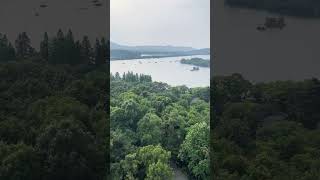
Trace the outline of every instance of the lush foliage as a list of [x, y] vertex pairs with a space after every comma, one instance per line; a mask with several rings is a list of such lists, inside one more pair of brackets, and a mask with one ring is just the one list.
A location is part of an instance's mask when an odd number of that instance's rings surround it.
[[[0, 160], [0, 179], [13, 180], [40, 180], [44, 179], [49, 180], [91, 179], [96, 180], [104, 180], [108, 172], [106, 139], [108, 135], [107, 103], [108, 88], [108, 73], [106, 73], [106, 66], [101, 66], [96, 60], [102, 57], [92, 59], [88, 54], [82, 54], [86, 48], [73, 39], [71, 30], [65, 38], [60, 30], [58, 36], [50, 39], [46, 33], [39, 52], [32, 48], [30, 39], [26, 33], [21, 33], [15, 42], [15, 48], [9, 43], [4, 35], [0, 35]], [[91, 59], [91, 61], [84, 61], [84, 59]]]
[[231, 76], [213, 78], [212, 85], [214, 106], [212, 108], [213, 120], [211, 124], [212, 171], [215, 179], [227, 180], [231, 179], [262, 180], [280, 180], [320, 179], [320, 133], [319, 129], [320, 115], [319, 109], [320, 101], [320, 81], [316, 79], [312, 79], [299, 82], [287, 81], [252, 84], [244, 79], [238, 73]]
[[183, 64], [186, 64], [198, 66], [203, 67], [210, 67], [210, 62], [211, 61], [200, 58], [193, 58], [189, 59], [183, 59], [179, 61]]
[[190, 89], [184, 86], [178, 87], [172, 87], [163, 83], [152, 82], [150, 76], [127, 73], [122, 76], [115, 74], [111, 80], [111, 170], [113, 179], [152, 179], [157, 180], [168, 179], [172, 179], [173, 175], [173, 169], [171, 164], [174, 163], [187, 171], [192, 179], [208, 179], [209, 173], [209, 88], [198, 88]]

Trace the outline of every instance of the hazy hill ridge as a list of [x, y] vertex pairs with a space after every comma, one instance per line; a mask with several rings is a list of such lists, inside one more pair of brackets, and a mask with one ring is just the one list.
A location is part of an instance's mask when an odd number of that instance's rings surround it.
[[131, 59], [142, 58], [142, 54], [148, 54], [153, 56], [151, 57], [163, 57], [178, 56], [199, 55], [206, 55], [210, 54], [210, 49], [208, 48], [202, 49], [198, 49], [190, 47], [178, 46], [173, 46], [169, 45], [165, 46], [157, 46], [153, 45], [147, 46], [131, 46], [121, 45], [117, 43], [112, 42], [110, 43], [111, 55], [111, 59]]

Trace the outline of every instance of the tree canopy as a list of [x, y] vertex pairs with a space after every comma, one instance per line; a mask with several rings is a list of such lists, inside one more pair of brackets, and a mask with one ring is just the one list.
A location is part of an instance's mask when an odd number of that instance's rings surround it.
[[[108, 84], [108, 74], [106, 70], [106, 65], [101, 64], [97, 67], [91, 55], [84, 60], [82, 60], [80, 50], [85, 48], [74, 39], [71, 30], [65, 36], [60, 30], [56, 37], [50, 37], [45, 32], [39, 51], [33, 48], [27, 33], [19, 33], [14, 48], [4, 35], [0, 34], [0, 159], [0, 179], [17, 180], [21, 179], [28, 180], [54, 180], [87, 179], [101, 180], [106, 179], [109, 173], [108, 162], [108, 149], [109, 143], [105, 143], [108, 136], [108, 116], [107, 112]], [[88, 39], [84, 38], [86, 43], [88, 43]]]
[[228, 76], [214, 77], [212, 81], [214, 92], [212, 98], [213, 103], [211, 108], [213, 114], [211, 130], [211, 170], [214, 179], [250, 179], [269, 180], [316, 179], [320, 179], [319, 152], [319, 139], [320, 135], [319, 126], [319, 114], [318, 110], [319, 104], [319, 80], [315, 79], [309, 79], [302, 81], [280, 81], [264, 83], [251, 83], [238, 74]]
[[[163, 83], [153, 82], [151, 77], [146, 75], [140, 75], [129, 72], [122, 75], [116, 74], [111, 76], [111, 170], [113, 179], [173, 179], [176, 166], [186, 172], [191, 179], [209, 179], [209, 154], [208, 150], [209, 144], [209, 88], [188, 88], [184, 86], [176, 87], [172, 87]], [[190, 145], [194, 142], [201, 142], [194, 146]], [[196, 158], [192, 157], [196, 154], [199, 154]]]

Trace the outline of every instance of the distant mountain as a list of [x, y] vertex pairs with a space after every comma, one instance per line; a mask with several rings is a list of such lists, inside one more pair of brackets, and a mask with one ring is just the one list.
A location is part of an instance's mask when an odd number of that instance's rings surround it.
[[151, 52], [183, 52], [197, 50], [191, 47], [175, 46], [129, 46], [121, 45], [113, 42], [112, 41], [110, 45], [112, 51], [113, 50], [122, 50], [133, 51], [137, 51], [146, 53]]
[[119, 59], [117, 60], [126, 59], [136, 59], [141, 58], [141, 53], [135, 51], [131, 51], [118, 49], [113, 49], [115, 50], [111, 50], [111, 58], [112, 60]]
[[196, 49], [191, 47], [169, 46], [128, 46], [122, 45], [112, 42], [110, 43], [111, 55], [111, 59], [113, 60], [126, 59], [149, 58], [155, 58], [168, 57], [179, 56], [200, 55], [208, 55], [210, 54], [210, 50], [209, 48], [201, 49]]
[[190, 53], [191, 55], [195, 54], [196, 55], [206, 55], [210, 54], [210, 48], [204, 48], [202, 49], [198, 49], [186, 52], [186, 53]]

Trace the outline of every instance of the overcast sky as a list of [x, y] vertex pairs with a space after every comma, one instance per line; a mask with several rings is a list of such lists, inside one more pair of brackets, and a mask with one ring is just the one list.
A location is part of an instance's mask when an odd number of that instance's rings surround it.
[[165, 45], [188, 46], [199, 48], [208, 48], [210, 45], [210, 0], [111, 0], [111, 40], [117, 43], [128, 45]]

